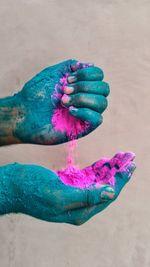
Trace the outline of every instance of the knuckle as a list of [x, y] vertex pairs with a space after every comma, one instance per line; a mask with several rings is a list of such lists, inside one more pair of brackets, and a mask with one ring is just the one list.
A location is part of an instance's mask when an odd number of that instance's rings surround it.
[[110, 87], [108, 83], [106, 82], [104, 82], [106, 94], [108, 96], [110, 93]]
[[84, 84], [85, 83], [81, 81], [73, 85], [74, 89], [75, 94], [76, 93], [84, 91], [84, 86], [85, 88]]
[[103, 117], [100, 115], [98, 119], [98, 125], [102, 124], [103, 120]]
[[71, 223], [72, 224], [76, 226], [80, 226], [86, 222], [84, 221], [80, 220], [76, 220]]
[[106, 98], [104, 96], [103, 101], [102, 107], [103, 105], [103, 110], [105, 110], [107, 108], [108, 104], [108, 102]]
[[74, 99], [76, 103], [80, 103], [84, 101], [84, 96], [82, 94], [78, 93], [77, 93]]
[[75, 59], [68, 59], [67, 61], [66, 59], [66, 64], [68, 67], [69, 71], [73, 71], [76, 64], [77, 64], [77, 60]]
[[96, 71], [98, 75], [99, 73], [99, 75], [103, 80], [104, 76], [104, 73], [102, 69], [98, 67], [95, 67], [95, 71]]
[[92, 128], [94, 129], [98, 127], [98, 126], [102, 124], [103, 120], [103, 118], [100, 114], [99, 117], [98, 115], [96, 119], [95, 117], [95, 121], [94, 119], [92, 125], [93, 127]]
[[75, 86], [77, 87], [77, 91], [84, 91], [84, 90], [86, 87], [84, 82], [82, 81], [78, 82], [79, 83]]
[[67, 60], [68, 64], [73, 64], [77, 62], [77, 60], [75, 59], [71, 59], [73, 58]]
[[80, 69], [77, 73], [77, 79], [80, 80], [86, 80], [87, 79], [88, 71], [87, 73], [87, 68], [83, 69]]

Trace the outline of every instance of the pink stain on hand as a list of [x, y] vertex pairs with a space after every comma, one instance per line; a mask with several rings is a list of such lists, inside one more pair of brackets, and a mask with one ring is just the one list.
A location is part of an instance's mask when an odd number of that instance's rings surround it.
[[126, 171], [128, 166], [133, 160], [135, 156], [134, 153], [130, 152], [125, 153], [121, 152], [117, 154], [111, 159], [110, 160], [105, 158], [100, 160], [91, 166], [87, 167], [83, 169], [80, 169], [75, 166], [70, 166], [67, 168], [62, 170], [58, 170], [57, 173], [63, 183], [70, 186], [77, 187], [83, 189], [83, 188], [87, 188], [91, 185], [95, 184], [97, 186], [104, 184], [107, 184], [113, 186], [115, 185], [115, 174], [118, 172]]

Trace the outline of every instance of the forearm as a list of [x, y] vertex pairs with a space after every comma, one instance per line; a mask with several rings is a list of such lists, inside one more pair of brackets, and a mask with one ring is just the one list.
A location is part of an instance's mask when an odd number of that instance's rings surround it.
[[14, 211], [15, 211], [15, 202], [13, 184], [13, 178], [15, 174], [16, 164], [8, 164], [8, 165], [0, 167], [0, 215], [2, 215], [10, 213]]
[[16, 137], [15, 136], [15, 130], [17, 122], [20, 116], [20, 112], [19, 108], [17, 104], [16, 97], [14, 96], [10, 96], [12, 97], [8, 97], [1, 99], [0, 100], [0, 146], [12, 144], [20, 143], [20, 140]]

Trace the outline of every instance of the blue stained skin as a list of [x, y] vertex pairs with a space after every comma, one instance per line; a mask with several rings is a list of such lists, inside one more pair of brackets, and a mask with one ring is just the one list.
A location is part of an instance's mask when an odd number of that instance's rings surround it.
[[53, 172], [40, 166], [32, 165], [27, 165], [15, 163], [0, 167], [0, 213], [1, 215], [9, 213], [22, 213], [44, 220], [51, 222], [62, 222], [77, 225], [83, 224], [93, 216], [108, 207], [119, 195], [124, 186], [126, 185], [135, 169], [135, 165], [132, 161], [127, 167], [126, 172], [120, 172], [115, 175], [116, 181], [115, 187], [113, 188], [108, 185], [104, 185], [103, 187], [97, 188], [94, 185], [87, 189], [83, 189], [67, 186], [61, 182], [60, 178]]
[[102, 123], [102, 115], [101, 115], [107, 106], [107, 97], [109, 93], [109, 88], [108, 84], [102, 81], [103, 77], [103, 73], [100, 68], [93, 66], [86, 68], [82, 68], [84, 64], [80, 63], [79, 70], [76, 66], [78, 61], [74, 60], [68, 60], [47, 68], [39, 73], [26, 83], [20, 92], [13, 96], [2, 99], [0, 99], [0, 121], [2, 122], [0, 126], [0, 145], [15, 143], [26, 143], [50, 145], [63, 143], [69, 140], [66, 134], [58, 131], [55, 131], [52, 122], [52, 117], [56, 109], [60, 103], [54, 94], [56, 84], [61, 86], [60, 81], [67, 73], [69, 74], [68, 83], [68, 87], [72, 87], [74, 91], [69, 95], [70, 99], [70, 103], [63, 104], [67, 106], [74, 106], [75, 108], [69, 111], [71, 115], [82, 120], [90, 123], [90, 128], [76, 137], [79, 138], [87, 134], [92, 131]]

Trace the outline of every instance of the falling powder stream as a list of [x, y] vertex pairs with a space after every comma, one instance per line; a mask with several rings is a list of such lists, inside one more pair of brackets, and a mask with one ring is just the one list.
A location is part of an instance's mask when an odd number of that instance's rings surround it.
[[[62, 96], [64, 91], [64, 87], [68, 84], [67, 79], [69, 74], [67, 72], [64, 77], [60, 79], [60, 84], [62, 85], [56, 84], [54, 93], [52, 97], [53, 98], [57, 99], [59, 103], [57, 109], [56, 109], [52, 118], [52, 122], [56, 131], [60, 131], [61, 133], [65, 133], [65, 134], [70, 141], [67, 145], [67, 161], [66, 163], [67, 167], [74, 166], [76, 165], [75, 157], [76, 153], [75, 153], [77, 145], [77, 138], [80, 134], [84, 133], [89, 129], [90, 125], [87, 121], [83, 121], [72, 116], [69, 112], [69, 108], [64, 106], [60, 103], [60, 100]], [[88, 67], [92, 65], [90, 64], [86, 64], [88, 65], [82, 65], [82, 68]], [[80, 67], [81, 62], [77, 62], [77, 66]]]
[[71, 140], [71, 141], [67, 143], [67, 159], [66, 163], [67, 167], [76, 166], [77, 162], [77, 149], [76, 151], [77, 145], [77, 140]]

